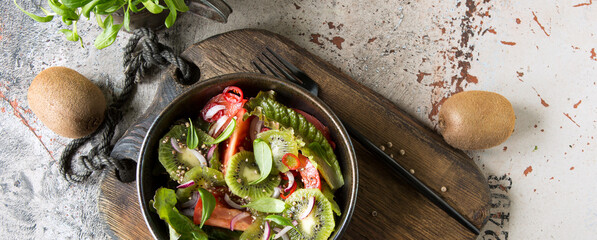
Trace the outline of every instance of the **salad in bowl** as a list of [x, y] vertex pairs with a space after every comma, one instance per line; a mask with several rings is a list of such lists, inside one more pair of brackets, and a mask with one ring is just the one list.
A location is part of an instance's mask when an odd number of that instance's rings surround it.
[[[278, 99], [277, 91], [264, 89], [245, 91], [246, 87], [230, 84], [192, 107], [198, 109], [192, 114], [174, 119], [159, 137], [154, 158], [158, 158], [152, 175], [162, 177], [153, 194], [144, 193], [140, 201], [153, 217], [148, 225], [159, 224], [167, 226], [167, 238], [172, 239], [331, 239], [339, 236], [352, 213], [353, 206], [346, 204], [347, 183], [336, 150], [338, 140], [326, 125], [306, 109], [284, 104]], [[349, 184], [354, 185], [353, 178], [349, 177]], [[347, 143], [339, 144], [346, 148]], [[349, 141], [349, 150], [353, 151]]]

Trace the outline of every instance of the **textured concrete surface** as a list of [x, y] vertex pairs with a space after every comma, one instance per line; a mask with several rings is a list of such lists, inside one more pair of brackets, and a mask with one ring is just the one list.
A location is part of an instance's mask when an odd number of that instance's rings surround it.
[[[383, 95], [433, 129], [437, 123], [437, 111], [445, 99], [456, 92], [475, 89], [498, 92], [512, 101], [517, 117], [515, 132], [504, 144], [490, 150], [469, 152], [488, 178], [495, 204], [490, 220], [479, 239], [593, 239], [597, 225], [597, 197], [593, 186], [597, 181], [596, 168], [595, 133], [597, 129], [597, 16], [591, 0], [575, 0], [551, 2], [472, 0], [428, 1], [377, 1], [355, 0], [340, 1], [228, 0], [235, 12], [225, 26], [186, 13], [173, 28], [160, 33], [162, 41], [180, 52], [193, 43], [215, 34], [242, 28], [261, 28], [282, 34], [337, 66], [354, 78]], [[57, 20], [40, 25], [16, 10], [9, 0], [4, 0], [0, 7], [0, 219], [1, 238], [64, 239], [108, 239], [97, 210], [98, 182], [81, 185], [70, 185], [59, 176], [56, 160], [69, 139], [59, 137], [43, 126], [29, 109], [26, 100], [27, 87], [37, 73], [50, 66], [68, 66], [82, 73], [100, 86], [108, 98], [122, 86], [122, 48], [130, 35], [121, 32], [115, 45], [101, 51], [93, 48], [93, 38], [100, 32], [93, 21], [83, 21], [78, 25], [86, 47], [65, 40], [57, 30], [64, 26]], [[126, 128], [133, 118], [143, 112], [153, 95], [156, 79], [150, 77], [140, 84], [120, 130]], [[34, 11], [38, 0], [18, 0], [25, 8]]]

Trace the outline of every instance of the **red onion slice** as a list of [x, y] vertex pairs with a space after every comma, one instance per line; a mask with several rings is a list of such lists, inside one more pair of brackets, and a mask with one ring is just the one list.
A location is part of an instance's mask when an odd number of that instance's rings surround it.
[[250, 140], [252, 141], [256, 139], [257, 138], [256, 135], [260, 132], [262, 127], [263, 127], [263, 121], [260, 120], [259, 117], [254, 117], [256, 118], [253, 118], [250, 124], [249, 132]]
[[285, 172], [286, 177], [287, 175], [288, 180], [288, 184], [286, 188], [285, 187], [284, 191], [287, 192], [292, 189], [293, 184], [294, 186], [295, 179], [293, 174], [289, 171]]
[[208, 151], [206, 158], [210, 161], [213, 156], [215, 150], [217, 146], [217, 144], [213, 144], [215, 145], [212, 145]]
[[315, 199], [315, 197], [310, 197], [309, 200], [307, 208], [303, 212], [299, 217], [301, 220], [307, 217], [312, 211], [314, 207]]
[[243, 209], [245, 208], [231, 200], [228, 194], [225, 194], [225, 195], [224, 199], [227, 204], [232, 207], [236, 209]]
[[288, 239], [288, 237], [286, 233], [291, 229], [293, 228], [291, 226], [287, 226], [285, 227], [278, 232], [276, 233], [278, 234], [274, 235], [274, 239], [276, 239], [282, 237], [284, 239]]
[[171, 137], [170, 139], [171, 145], [176, 152], [181, 153], [182, 153], [182, 151], [179, 147], [178, 142], [175, 138]]
[[220, 128], [226, 123], [229, 117], [225, 116], [220, 117], [214, 124], [213, 123], [209, 129], [208, 134], [213, 137], [218, 137], [213, 135], [219, 132]]
[[214, 105], [214, 106], [207, 110], [207, 111], [204, 116], [204, 119], [210, 119], [216, 114], [220, 111], [225, 109], [226, 107], [223, 105]]
[[262, 240], [268, 240], [270, 238], [271, 230], [268, 220], [267, 222], [266, 220], [264, 230], [264, 234]]
[[194, 191], [192, 195], [191, 194], [191, 199], [185, 202], [180, 205], [181, 209], [189, 208], [193, 208], [195, 207], [197, 203], [200, 198], [200, 195], [198, 191]]
[[177, 188], [186, 188], [194, 185], [196, 183], [194, 182], [196, 181], [193, 180], [189, 181], [180, 185], [177, 186]]
[[234, 227], [236, 223], [237, 222], [242, 219], [250, 216], [251, 215], [247, 212], [243, 212], [238, 214], [234, 217], [233, 217], [230, 223], [230, 230], [233, 231], [234, 231]]
[[184, 215], [186, 216], [193, 217], [194, 215], [194, 208], [186, 208], [179, 211], [179, 212]]
[[277, 198], [279, 197], [281, 192], [281, 188], [279, 187], [275, 187], [274, 189], [274, 193], [272, 194], [272, 198]]
[[207, 162], [204, 156], [197, 151], [198, 150], [190, 149], [186, 149], [189, 151], [197, 158], [200, 163], [201, 166], [208, 166]]

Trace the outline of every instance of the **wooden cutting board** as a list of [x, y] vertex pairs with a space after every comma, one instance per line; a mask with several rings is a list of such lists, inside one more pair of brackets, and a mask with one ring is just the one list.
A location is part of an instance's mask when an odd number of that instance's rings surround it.
[[[335, 67], [284, 37], [264, 30], [244, 29], [221, 34], [195, 44], [187, 49], [181, 56], [194, 64], [201, 70], [200, 80], [234, 72], [258, 72], [250, 63], [268, 46], [311, 76], [320, 86], [319, 97], [331, 107], [339, 117], [380, 146], [384, 145], [387, 153], [392, 154], [397, 162], [414, 172], [417, 177], [480, 229], [487, 222], [490, 205], [490, 194], [487, 182], [477, 165], [466, 154], [447, 145], [440, 136], [381, 96], [351, 78]], [[353, 217], [343, 239], [476, 239], [475, 235], [430, 202], [357, 142], [353, 140], [358, 159], [359, 177], [358, 198]], [[139, 207], [135, 183], [121, 183], [111, 174], [107, 174], [101, 185], [98, 207], [114, 236], [121, 239], [150, 239], [151, 235], [145, 224]], [[126, 134], [137, 136], [124, 141], [129, 152], [123, 153], [116, 146], [114, 151], [125, 157], [136, 159], [136, 150], [140, 147], [140, 138], [158, 112], [178, 93], [184, 90], [185, 86], [170, 88], [163, 87], [174, 85], [175, 74], [165, 73], [152, 105], [140, 119], [145, 119], [145, 128], [132, 129]]]

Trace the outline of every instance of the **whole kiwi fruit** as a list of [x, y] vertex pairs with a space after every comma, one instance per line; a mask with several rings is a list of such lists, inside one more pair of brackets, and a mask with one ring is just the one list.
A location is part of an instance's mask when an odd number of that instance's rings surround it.
[[88, 79], [74, 70], [64, 67], [50, 67], [39, 73], [34, 79], [28, 89], [27, 98], [29, 106], [33, 112], [41, 121], [44, 125], [59, 135], [70, 138], [78, 138], [86, 136], [94, 132], [103, 121], [106, 107], [106, 101], [100, 89]]
[[506, 98], [499, 94], [493, 92], [481, 91], [464, 91], [449, 97], [441, 107], [438, 117], [438, 124], [439, 130], [447, 143], [456, 148], [464, 150], [475, 150], [491, 148], [502, 143], [510, 136], [514, 129], [515, 123], [515, 114], [512, 105]]

